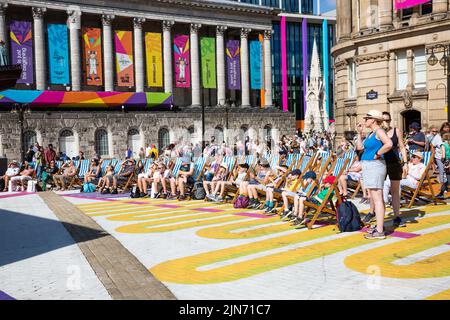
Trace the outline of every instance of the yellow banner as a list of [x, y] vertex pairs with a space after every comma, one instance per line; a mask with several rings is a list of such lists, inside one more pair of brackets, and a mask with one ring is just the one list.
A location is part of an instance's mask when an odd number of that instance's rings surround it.
[[163, 87], [163, 75], [162, 52], [162, 46], [161, 33], [146, 33], [145, 37], [146, 51], [147, 77], [148, 87]]

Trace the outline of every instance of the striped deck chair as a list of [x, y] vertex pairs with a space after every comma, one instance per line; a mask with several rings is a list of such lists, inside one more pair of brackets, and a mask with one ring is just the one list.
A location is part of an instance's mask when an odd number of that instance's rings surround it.
[[182, 158], [177, 158], [175, 162], [174, 167], [172, 170], [172, 172], [175, 177], [177, 177], [178, 173], [182, 163]]
[[423, 152], [423, 162], [426, 167], [423, 174], [419, 181], [418, 185], [415, 189], [405, 186], [401, 187], [401, 192], [402, 198], [405, 198], [409, 200], [408, 208], [411, 208], [415, 201], [419, 199], [423, 201], [429, 202], [433, 202], [434, 204], [441, 203], [445, 204], [446, 202], [440, 199], [437, 199], [434, 192], [432, 183], [430, 175], [430, 168], [433, 162], [434, 158], [434, 150], [431, 152]]
[[280, 157], [281, 156], [278, 155], [274, 156], [271, 160], [270, 164], [270, 168], [273, 170], [275, 170], [275, 167], [279, 164], [280, 158]]
[[225, 156], [222, 161], [223, 164], [224, 162], [227, 166], [227, 178], [231, 175], [233, 175], [233, 171], [236, 163], [235, 159], [236, 161], [235, 157], [231, 156]]
[[297, 168], [301, 170], [302, 173], [308, 171], [309, 169], [312, 165], [314, 160], [314, 156], [308, 155], [310, 154], [305, 154], [299, 162], [299, 166]]
[[248, 164], [250, 168], [254, 165], [256, 164], [256, 157], [255, 159], [254, 155], [249, 155], [245, 157], [245, 163], [247, 163]]
[[289, 168], [291, 166], [294, 161], [294, 158], [296, 154], [291, 153], [289, 154], [288, 155], [286, 159], [286, 164]]
[[198, 181], [203, 177], [204, 169], [204, 168], [206, 164], [206, 157], [199, 157], [196, 161], [194, 167], [193, 179], [197, 182]]
[[106, 175], [106, 170], [107, 166], [109, 166], [110, 165], [112, 160], [110, 159], [105, 159], [107, 160], [102, 160], [101, 167], [100, 177], [102, 177]]
[[[79, 162], [79, 163], [77, 167], [77, 174], [72, 178], [68, 188], [69, 189], [75, 185], [83, 185], [84, 179], [85, 174], [89, 171], [90, 165], [90, 160], [88, 159], [84, 159], [86, 160], [76, 161]], [[75, 165], [75, 160], [74, 163]]]
[[[120, 172], [122, 164], [123, 164], [123, 160], [116, 160], [116, 162], [114, 164], [114, 168], [115, 174], [118, 174]], [[115, 159], [111, 160], [114, 161], [114, 160]]]

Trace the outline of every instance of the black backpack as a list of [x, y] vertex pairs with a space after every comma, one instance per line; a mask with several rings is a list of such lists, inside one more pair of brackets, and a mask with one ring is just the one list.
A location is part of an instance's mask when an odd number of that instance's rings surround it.
[[355, 205], [350, 201], [344, 200], [337, 208], [337, 217], [339, 230], [342, 232], [349, 232], [358, 231], [362, 228], [362, 224], [359, 212]]
[[136, 185], [131, 188], [131, 189], [130, 197], [133, 198], [138, 198], [140, 195], [140, 191], [137, 185]]
[[192, 198], [195, 200], [202, 200], [205, 198], [206, 194], [206, 192], [203, 186], [203, 183], [201, 182], [196, 182], [192, 191]]

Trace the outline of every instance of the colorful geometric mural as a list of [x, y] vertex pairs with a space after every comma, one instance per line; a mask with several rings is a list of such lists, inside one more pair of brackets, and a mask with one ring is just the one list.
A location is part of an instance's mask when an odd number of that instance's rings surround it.
[[183, 88], [190, 88], [190, 69], [189, 36], [185, 35], [175, 35], [174, 40], [174, 51], [175, 73], [175, 77], [176, 87]]
[[129, 107], [154, 108], [156, 107], [169, 108], [172, 102], [172, 94], [168, 93], [152, 92], [96, 92], [82, 91], [78, 92], [50, 91], [24, 90], [6, 90], [0, 93], [0, 106], [9, 106], [15, 103], [19, 103], [28, 104], [32, 107], [72, 107], [76, 108], [85, 107], [99, 108], [118, 107], [122, 106]]
[[99, 28], [90, 28], [87, 27], [83, 28], [84, 50], [84, 75], [86, 84], [90, 85], [94, 85], [101, 86], [103, 77], [102, 62], [102, 46], [101, 48], [102, 41], [101, 34], [102, 30]]
[[134, 86], [134, 73], [133, 50], [133, 35], [131, 31], [115, 31], [115, 42], [116, 58], [117, 80], [117, 85], [119, 86], [130, 87]]

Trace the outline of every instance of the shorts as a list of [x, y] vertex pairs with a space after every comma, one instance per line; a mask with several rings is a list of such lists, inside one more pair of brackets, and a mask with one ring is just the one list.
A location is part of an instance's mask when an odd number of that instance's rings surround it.
[[284, 193], [288, 196], [294, 197], [297, 196], [297, 193], [292, 191], [286, 191], [285, 189]]
[[249, 185], [257, 185], [260, 183], [255, 179], [250, 179], [249, 181]]
[[148, 173], [142, 173], [138, 175], [138, 178], [149, 178]]
[[360, 174], [362, 173], [356, 172], [349, 172], [347, 175], [347, 180], [358, 181], [360, 180], [362, 175]]
[[391, 181], [398, 181], [402, 180], [403, 169], [401, 164], [397, 161], [391, 161], [387, 163], [386, 164], [387, 175]]
[[265, 191], [267, 190], [267, 186], [262, 184], [258, 184], [257, 186], [256, 184], [256, 189], [258, 190]]
[[194, 181], [193, 177], [189, 176], [187, 178], [187, 184], [192, 185], [195, 183], [195, 179]]
[[362, 168], [362, 178], [364, 183], [364, 187], [368, 189], [383, 189], [384, 183], [386, 176], [387, 169], [386, 168], [386, 162], [383, 160], [361, 160]]
[[214, 176], [214, 174], [209, 172], [205, 174], [205, 180], [208, 181], [212, 181], [212, 180]]
[[306, 200], [307, 201], [314, 204], [318, 206], [322, 205], [321, 204], [316, 198], [311, 197], [307, 197]]

